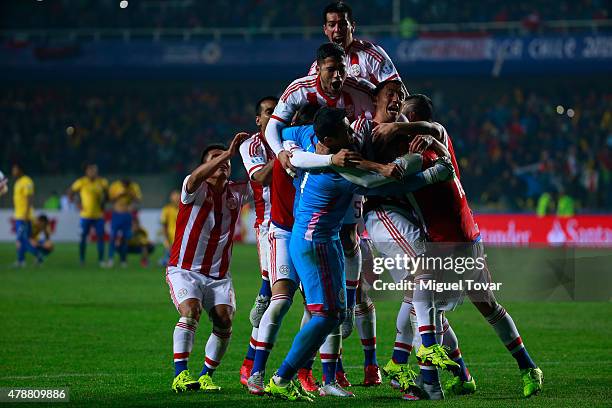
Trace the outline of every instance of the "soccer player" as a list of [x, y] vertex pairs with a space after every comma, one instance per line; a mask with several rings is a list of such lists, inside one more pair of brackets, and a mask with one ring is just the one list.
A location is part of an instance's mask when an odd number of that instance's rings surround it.
[[[413, 190], [437, 181], [447, 179], [452, 173], [452, 167], [447, 163], [440, 163], [437, 169], [429, 173], [420, 173], [410, 176], [401, 184], [370, 189], [352, 184], [337, 173], [329, 170], [306, 172], [300, 187], [302, 193], [295, 214], [295, 221], [290, 240], [290, 254], [298, 276], [303, 285], [307, 307], [313, 316], [295, 337], [292, 347], [277, 373], [271, 379], [265, 391], [275, 397], [291, 400], [311, 400], [311, 396], [301, 392], [301, 387], [295, 385], [293, 378], [297, 371], [323, 343], [327, 335], [338, 329], [346, 309], [346, 293], [342, 250], [339, 240], [339, 231], [343, 217], [353, 198], [353, 194], [387, 194]], [[317, 152], [323, 154], [338, 153], [352, 144], [349, 127], [342, 109], [323, 107], [316, 113], [314, 129], [318, 139]]]
[[24, 174], [22, 167], [18, 164], [12, 165], [12, 175], [15, 179], [13, 190], [14, 216], [15, 221], [16, 239], [17, 260], [15, 264], [16, 268], [25, 266], [25, 255], [27, 251], [35, 256], [38, 263], [42, 262], [42, 257], [38, 250], [30, 243], [30, 239], [32, 223], [34, 216], [33, 202], [34, 190], [34, 184], [31, 178]]
[[[367, 41], [353, 38], [356, 26], [351, 9], [347, 3], [338, 1], [330, 4], [323, 11], [323, 31], [329, 41], [342, 46], [346, 53], [345, 62], [349, 76], [364, 79], [375, 85], [386, 80], [401, 79], [392, 61], [382, 47]], [[317, 62], [315, 61], [307, 74], [312, 75], [316, 73]]]
[[[421, 216], [427, 231], [429, 241], [436, 243], [463, 243], [462, 247], [455, 255], [461, 256], [484, 257], [484, 250], [477, 224], [475, 222], [464, 191], [459, 180], [459, 172], [451, 140], [446, 131], [442, 126], [441, 139], [451, 153], [456, 175], [453, 180], [423, 189], [414, 193], [418, 212]], [[542, 390], [543, 374], [529, 355], [513, 319], [502, 305], [498, 303], [493, 292], [489, 289], [485, 291], [467, 291], [468, 296], [476, 308], [488, 322], [516, 361], [520, 371], [523, 383], [523, 394], [526, 398], [537, 394]], [[426, 95], [412, 95], [406, 99], [403, 109], [404, 114], [412, 121], [433, 121], [433, 104]], [[463, 393], [473, 382], [462, 361], [458, 344], [450, 352], [450, 356], [459, 363], [461, 369], [456, 372], [456, 376], [446, 385], [446, 390], [452, 393]], [[492, 278], [486, 266], [479, 277], [482, 282], [490, 283]], [[430, 163], [436, 156], [429, 151], [424, 152], [425, 161]]]
[[[237, 154], [241, 143], [250, 136], [246, 133], [237, 133], [227, 150], [223, 145], [213, 144], [204, 149], [199, 166], [183, 181], [175, 238], [166, 272], [166, 280], [169, 286], [172, 300], [180, 315], [173, 334], [173, 344], [175, 375], [171, 388], [177, 392], [192, 390], [217, 391], [221, 388], [213, 383], [212, 377], [229, 345], [235, 308], [235, 296], [229, 268], [232, 254], [233, 238], [240, 210], [244, 202], [253, 195], [248, 183], [228, 181], [231, 173], [230, 159]], [[212, 322], [212, 332], [208, 339], [205, 350], [206, 355], [203, 367], [197, 380], [192, 377], [187, 367], [195, 335], [203, 311]]]
[[148, 232], [140, 223], [139, 219], [136, 215], [132, 221], [132, 226], [131, 237], [127, 242], [127, 254], [141, 254], [141, 259], [140, 263], [142, 267], [148, 267], [149, 263], [149, 255], [153, 253], [155, 249], [155, 245], [149, 239]]
[[[325, 43], [318, 48], [316, 74], [297, 79], [290, 84], [281, 97], [268, 124], [265, 135], [270, 146], [281, 162], [284, 168], [289, 168], [295, 170], [289, 161], [289, 153], [283, 149], [280, 139], [280, 132], [291, 120], [300, 107], [307, 104], [345, 108], [350, 122], [363, 115], [367, 115], [374, 110], [371, 97], [371, 84], [365, 85], [351, 77], [347, 77], [345, 58], [346, 54], [341, 46], [335, 43]], [[346, 276], [349, 283], [347, 305], [349, 314], [353, 315], [356, 290], [356, 283], [359, 279], [361, 264], [361, 254], [356, 230], [355, 207], [361, 205], [361, 197], [356, 196], [350, 209], [347, 209], [346, 219], [340, 235], [345, 257]], [[342, 369], [337, 372], [341, 385], [346, 386], [350, 385]], [[343, 323], [343, 332], [349, 333], [352, 328], [352, 317]]]
[[172, 190], [169, 196], [169, 201], [162, 209], [160, 217], [160, 221], [162, 226], [163, 239], [163, 243], [165, 251], [164, 256], [160, 262], [162, 266], [166, 266], [170, 256], [170, 250], [174, 241], [176, 228], [176, 224], [180, 199], [180, 194], [179, 190]]
[[[108, 259], [108, 266], [112, 267], [114, 263], [114, 255], [116, 246], [119, 250], [119, 255], [122, 268], [127, 266], [127, 254], [128, 250], [127, 246], [132, 234], [132, 212], [136, 203], [140, 202], [142, 198], [140, 186], [127, 178], [124, 179], [115, 181], [110, 185], [108, 194], [113, 206], [113, 211], [111, 221], [111, 229]], [[120, 242], [118, 246], [117, 243], [118, 238]]]
[[325, 43], [318, 48], [316, 74], [296, 79], [285, 90], [272, 114], [265, 131], [265, 138], [272, 150], [277, 156], [285, 169], [292, 168], [290, 161], [290, 155], [283, 147], [281, 140], [281, 130], [289, 124], [298, 110], [306, 104], [344, 108], [350, 121], [351, 121], [374, 110], [371, 97], [372, 89], [366, 86], [352, 78], [347, 78], [345, 57], [346, 53], [342, 47], [334, 43]]
[[[293, 180], [282, 167], [279, 161], [275, 159], [272, 176], [272, 199], [270, 215], [271, 223], [269, 232], [270, 248], [270, 278], [272, 286], [272, 300], [261, 320], [256, 343], [257, 347], [252, 371], [247, 383], [250, 393], [263, 396], [265, 367], [283, 318], [291, 306], [293, 297], [299, 283], [298, 278], [289, 255], [289, 244], [293, 222], [293, 209], [299, 199], [295, 198], [295, 192], [304, 173], [299, 171], [299, 176]], [[312, 365], [314, 356], [305, 363], [298, 371], [298, 378], [305, 391], [319, 391], [319, 395], [353, 396], [335, 384], [336, 373], [331, 371], [333, 359], [334, 367], [340, 351], [340, 334], [330, 335], [320, 349], [324, 372], [324, 385], [319, 389], [312, 375]], [[316, 139], [311, 123], [315, 113], [318, 109], [318, 105], [304, 105], [297, 113], [292, 127], [284, 128], [282, 132], [283, 140], [288, 140], [313, 153]], [[321, 164], [327, 167], [332, 163], [342, 166], [348, 156], [344, 151], [331, 157], [322, 157], [327, 163]], [[300, 169], [318, 165], [301, 160], [297, 151], [292, 149], [295, 153], [292, 158], [292, 163]], [[303, 319], [301, 323], [305, 324], [307, 320]]]
[[54, 245], [51, 239], [52, 229], [48, 217], [44, 214], [40, 214], [34, 221], [32, 224], [32, 229], [30, 238], [30, 242], [38, 251], [41, 255], [48, 256], [53, 251]]
[[273, 162], [275, 156], [269, 147], [264, 137], [265, 129], [278, 101], [275, 96], [266, 96], [257, 101], [255, 108], [255, 121], [259, 131], [254, 134], [240, 146], [240, 152], [244, 166], [249, 177], [254, 196], [256, 218], [254, 227], [256, 232], [260, 271], [262, 279], [261, 286], [250, 313], [250, 320], [252, 328], [248, 349], [240, 371], [240, 382], [246, 386], [252, 369], [256, 351], [259, 325], [262, 316], [270, 303], [271, 291], [269, 279], [269, 252], [268, 231], [270, 224], [270, 190]]
[[[418, 256], [422, 251], [423, 238], [419, 222], [412, 215], [412, 206], [406, 198], [401, 196], [389, 197], [379, 197], [369, 196], [364, 207], [367, 231], [376, 249], [387, 257], [393, 258], [398, 255]], [[400, 146], [393, 145], [384, 140], [373, 140], [372, 130], [382, 123], [395, 123], [399, 116], [402, 102], [405, 97], [403, 84], [397, 79], [380, 82], [375, 91], [375, 99], [376, 111], [373, 119], [360, 118], [352, 124], [356, 137], [362, 145], [362, 150], [366, 157], [376, 161], [388, 162], [397, 157]], [[398, 330], [393, 358], [382, 370], [394, 381], [398, 381], [404, 389], [415, 385], [411, 379], [412, 372], [407, 369], [408, 356], [412, 346], [412, 337], [406, 343], [405, 334]], [[375, 340], [375, 332], [369, 322], [374, 319], [367, 317], [373, 313], [374, 307], [367, 299], [358, 305], [359, 316], [365, 315], [364, 322], [359, 322], [358, 327], [366, 357], [365, 366], [376, 364], [375, 348], [371, 347]], [[422, 134], [438, 134], [439, 129], [428, 122], [403, 123], [404, 132], [409, 135]], [[412, 305], [412, 294], [407, 294], [397, 318], [399, 322], [410, 318], [410, 310], [406, 310], [405, 304]], [[407, 271], [391, 269], [390, 273], [394, 281], [398, 282], [407, 278]], [[426, 333], [426, 344], [433, 347], [432, 336]], [[434, 324], [433, 316], [425, 309], [429, 323]], [[436, 352], [445, 356], [443, 351], [439, 346]], [[433, 308], [431, 301], [426, 304]], [[402, 153], [408, 153], [405, 147]], [[423, 279], [423, 273], [418, 278]]]
[[97, 164], [88, 164], [85, 169], [85, 176], [78, 179], [73, 183], [70, 190], [72, 199], [78, 192], [80, 199], [80, 224], [81, 228], [79, 250], [80, 263], [84, 266], [85, 260], [87, 237], [91, 229], [94, 228], [96, 233], [98, 256], [99, 265], [105, 268], [104, 257], [104, 227], [103, 210], [108, 188], [108, 181], [104, 178], [99, 177]]

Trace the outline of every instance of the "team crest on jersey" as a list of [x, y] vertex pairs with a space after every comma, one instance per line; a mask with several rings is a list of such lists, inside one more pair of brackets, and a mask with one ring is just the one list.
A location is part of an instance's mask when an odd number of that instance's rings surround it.
[[385, 62], [381, 69], [382, 73], [386, 75], [390, 75], [392, 73], [393, 69], [390, 62], [386, 61], [388, 62]]
[[350, 75], [356, 77], [360, 76], [361, 72], [361, 69], [359, 64], [354, 64], [349, 67], [349, 71]]
[[238, 207], [238, 203], [236, 199], [233, 195], [229, 195], [227, 199], [227, 206], [230, 210], [234, 210]]

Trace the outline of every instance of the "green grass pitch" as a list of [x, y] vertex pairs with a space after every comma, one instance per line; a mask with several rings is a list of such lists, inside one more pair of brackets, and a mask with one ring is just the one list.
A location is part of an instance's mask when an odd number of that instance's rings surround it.
[[[218, 394], [192, 393], [177, 395], [170, 390], [172, 375], [172, 332], [178, 317], [170, 299], [162, 268], [155, 266], [143, 270], [135, 257], [126, 269], [101, 270], [94, 260], [95, 248], [90, 244], [88, 267], [78, 267], [76, 245], [59, 245], [56, 251], [41, 268], [12, 269], [7, 266], [14, 260], [14, 245], [3, 243], [0, 247], [0, 387], [70, 387], [70, 406], [235, 406], [291, 405], [264, 397], [251, 396], [240, 386], [238, 373], [250, 334], [248, 313], [259, 286], [255, 247], [237, 244], [234, 251], [232, 269], [238, 306], [230, 348], [215, 375], [216, 382], [224, 389]], [[526, 401], [522, 397], [517, 365], [485, 322], [468, 303], [448, 317], [459, 337], [462, 352], [478, 385], [478, 391], [474, 396], [449, 398], [443, 402], [418, 402], [418, 406], [532, 406], [553, 407], [602, 406], [612, 404], [612, 306], [609, 302], [593, 303], [510, 303], [504, 304], [516, 321], [531, 355], [544, 371], [545, 385], [541, 395]], [[385, 384], [376, 388], [352, 387], [357, 398], [349, 400], [319, 399], [315, 403], [336, 406], [394, 406], [411, 403], [400, 399], [400, 394]], [[395, 315], [400, 305], [394, 301], [377, 301], [379, 362], [382, 366], [389, 357], [395, 333]], [[278, 367], [299, 327], [302, 300], [299, 296], [286, 318], [269, 362], [268, 375]], [[344, 356], [349, 378], [356, 385], [362, 380], [362, 352], [356, 331], [344, 344]], [[199, 372], [203, 359], [204, 345], [210, 331], [210, 324], [204, 317], [200, 326], [190, 364], [192, 372]], [[320, 365], [316, 362], [315, 373], [320, 377]]]

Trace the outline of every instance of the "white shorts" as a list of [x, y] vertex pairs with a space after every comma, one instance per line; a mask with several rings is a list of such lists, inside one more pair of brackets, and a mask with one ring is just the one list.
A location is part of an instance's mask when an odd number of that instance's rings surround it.
[[170, 265], [167, 269], [166, 280], [169, 286], [170, 294], [173, 302], [178, 311], [180, 303], [187, 299], [197, 299], [201, 301], [205, 311], [209, 312], [214, 306], [221, 305], [228, 305], [236, 309], [235, 294], [231, 278], [228, 276], [222, 279], [213, 279], [200, 273], [183, 269]]
[[290, 256], [289, 245], [291, 237], [291, 232], [287, 231], [272, 224], [268, 233], [270, 253], [270, 282], [272, 287], [276, 281], [284, 279], [289, 279], [298, 284], [299, 280], [298, 276]]
[[[374, 247], [383, 257], [394, 258], [399, 255], [401, 258], [405, 254], [410, 257], [414, 257], [422, 254], [425, 250], [425, 238], [420, 228], [416, 225], [400, 212], [392, 207], [384, 207], [368, 212], [365, 222], [368, 235]], [[393, 268], [388, 270], [394, 282], [398, 282], [404, 279], [408, 276], [409, 271], [405, 269], [399, 269]]]
[[363, 217], [363, 195], [354, 195], [350, 205], [345, 214], [343, 219], [342, 224], [358, 224]]
[[260, 266], [260, 272], [263, 280], [269, 280], [269, 255], [270, 257], [268, 233], [269, 231], [268, 227], [263, 227], [261, 226], [255, 229], [256, 234], [256, 238], [257, 248]]

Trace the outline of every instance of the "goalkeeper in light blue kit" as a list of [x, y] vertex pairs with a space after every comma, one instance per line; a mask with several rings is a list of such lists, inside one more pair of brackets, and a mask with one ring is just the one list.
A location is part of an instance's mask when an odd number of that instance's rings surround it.
[[[295, 374], [323, 343], [327, 335], [339, 327], [346, 310], [346, 292], [344, 270], [344, 258], [339, 233], [343, 218], [354, 194], [371, 195], [396, 195], [402, 191], [408, 193], [430, 184], [450, 179], [453, 175], [453, 168], [449, 160], [442, 158], [430, 169], [411, 175], [402, 175], [400, 183], [381, 184], [378, 177], [341, 175], [333, 169], [313, 170], [305, 174], [300, 186], [301, 196], [295, 212], [295, 219], [290, 242], [290, 254], [300, 280], [303, 286], [307, 308], [312, 314], [312, 318], [297, 334], [290, 350], [278, 371], [271, 379], [265, 391], [275, 397], [290, 400], [310, 400], [312, 395], [304, 391], [294, 380]], [[314, 122], [314, 129], [317, 136], [316, 152], [322, 154], [336, 153], [353, 145], [352, 133], [343, 109], [324, 107], [317, 112]], [[401, 175], [400, 164], [383, 165], [359, 160], [354, 163], [364, 170], [370, 170], [391, 176]], [[385, 172], [389, 165], [398, 170], [393, 172]], [[368, 188], [377, 183], [380, 187]]]

